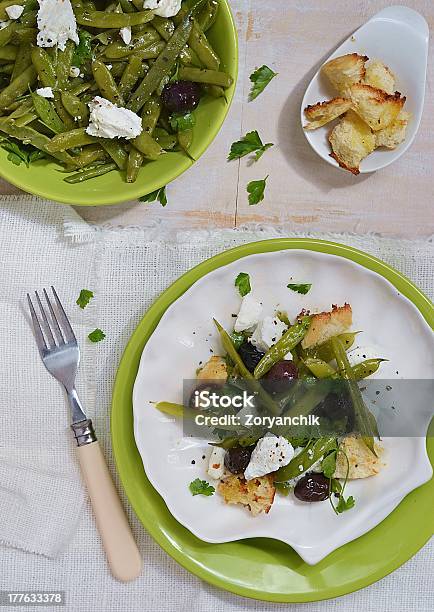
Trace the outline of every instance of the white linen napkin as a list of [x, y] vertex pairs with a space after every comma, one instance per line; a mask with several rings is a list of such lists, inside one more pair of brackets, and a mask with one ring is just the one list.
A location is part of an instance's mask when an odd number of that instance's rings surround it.
[[60, 386], [46, 371], [40, 359], [29, 322], [25, 293], [54, 285], [69, 315], [84, 354], [78, 382], [79, 392], [90, 417], [93, 411], [93, 387], [86, 382], [87, 375], [86, 352], [94, 348], [85, 339], [86, 331], [92, 331], [92, 307], [82, 312], [74, 302], [81, 288], [87, 288], [92, 275], [93, 245], [66, 247], [59, 232], [62, 227], [62, 207], [47, 203], [34, 204], [33, 198], [17, 196], [7, 198], [0, 210], [1, 267], [0, 278], [0, 353], [2, 357], [2, 375], [0, 379], [0, 532], [0, 543], [49, 556], [54, 556], [62, 551], [75, 533], [77, 522], [83, 507], [83, 489], [73, 450], [73, 433], [69, 430], [70, 414]]

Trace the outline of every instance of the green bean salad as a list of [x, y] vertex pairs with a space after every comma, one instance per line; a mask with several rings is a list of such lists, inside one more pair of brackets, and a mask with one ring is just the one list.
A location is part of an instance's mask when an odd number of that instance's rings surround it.
[[234, 83], [230, 75], [221, 70], [220, 59], [205, 35], [215, 21], [219, 8], [219, 0], [118, 0], [114, 2], [101, 0], [1, 0], [0, 5], [0, 145], [9, 152], [8, 158], [14, 163], [30, 163], [42, 158], [54, 159], [69, 173], [64, 180], [69, 183], [79, 183], [115, 170], [120, 171], [128, 183], [135, 183], [142, 165], [157, 160], [164, 152], [181, 151], [190, 157], [189, 150], [193, 139], [195, 120], [194, 111], [204, 95], [225, 99], [225, 90]]

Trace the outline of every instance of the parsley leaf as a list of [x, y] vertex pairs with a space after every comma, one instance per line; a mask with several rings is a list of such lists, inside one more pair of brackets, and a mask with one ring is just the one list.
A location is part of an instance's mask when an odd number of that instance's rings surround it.
[[189, 484], [189, 488], [193, 496], [198, 495], [211, 496], [215, 493], [215, 488], [208, 483], [207, 481], [197, 478]]
[[89, 304], [90, 300], [94, 297], [94, 293], [91, 291], [86, 289], [82, 289], [76, 302], [77, 305], [82, 309], [83, 309]]
[[351, 509], [355, 506], [355, 499], [352, 497], [354, 496], [350, 496], [345, 500], [343, 496], [344, 495], [340, 495], [338, 505], [337, 503], [336, 509], [335, 507], [337, 513], [339, 514]]
[[75, 48], [72, 58], [71, 62], [73, 66], [80, 68], [83, 63], [88, 59], [92, 59], [92, 46], [91, 48], [92, 35], [85, 30], [79, 30], [78, 34], [79, 38], [79, 44]]
[[185, 114], [173, 114], [170, 119], [170, 124], [172, 128], [175, 132], [182, 132], [193, 128], [195, 124], [195, 116], [191, 113], [187, 113]]
[[264, 197], [264, 193], [268, 176], [266, 176], [265, 179], [250, 182], [247, 186], [247, 191], [249, 195], [248, 200], [250, 205], [255, 205], [263, 201]]
[[233, 143], [228, 157], [228, 161], [241, 158], [251, 153], [255, 152], [255, 157], [253, 158], [257, 161], [267, 149], [273, 146], [273, 143], [267, 143], [264, 145], [257, 131], [256, 130], [248, 133], [240, 140]]
[[159, 201], [163, 207], [167, 205], [166, 186], [163, 187], [153, 192], [146, 195], [140, 197], [138, 201], [146, 202], [150, 202]]
[[250, 79], [253, 84], [250, 91], [249, 100], [251, 101], [258, 97], [263, 91], [269, 83], [277, 74], [271, 70], [268, 66], [264, 65], [262, 67], [258, 68], [250, 75]]
[[235, 286], [238, 287], [239, 292], [242, 297], [243, 297], [249, 293], [250, 293], [251, 289], [250, 280], [249, 274], [242, 272], [240, 273], [239, 273], [235, 280]]
[[291, 284], [291, 283], [287, 285], [288, 288], [300, 294], [304, 295], [308, 293], [312, 286], [313, 285], [308, 283], [304, 284]]
[[331, 479], [335, 473], [336, 467], [336, 452], [332, 452], [324, 458], [321, 464], [321, 468], [325, 477]]
[[233, 344], [237, 351], [245, 341], [245, 337], [243, 333], [233, 331], [230, 335]]
[[90, 333], [89, 333], [88, 337], [91, 342], [96, 343], [102, 341], [106, 336], [102, 330], [98, 328], [95, 329], [95, 330]]
[[27, 167], [33, 162], [46, 156], [45, 154], [31, 145], [24, 145], [15, 141], [4, 138], [0, 140], [3, 149], [8, 152], [7, 159], [17, 166], [24, 162]]

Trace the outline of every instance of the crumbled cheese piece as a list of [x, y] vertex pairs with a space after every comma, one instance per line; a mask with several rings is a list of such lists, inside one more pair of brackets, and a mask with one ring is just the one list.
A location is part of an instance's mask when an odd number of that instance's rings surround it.
[[155, 15], [167, 18], [177, 15], [181, 8], [182, 0], [144, 0], [143, 8], [148, 9], [154, 10]]
[[284, 323], [277, 318], [273, 318], [267, 315], [257, 326], [250, 340], [250, 341], [259, 351], [265, 352], [281, 338], [287, 327]]
[[224, 472], [224, 461], [226, 450], [220, 447], [213, 447], [209, 460], [209, 463], [207, 472], [210, 478], [218, 479], [222, 477]]
[[276, 471], [280, 468], [289, 464], [294, 455], [294, 449], [287, 439], [282, 436], [276, 436], [272, 434], [268, 434], [257, 442], [256, 446], [252, 453], [249, 463], [245, 471], [244, 476], [246, 480], [250, 480], [254, 478], [263, 476]]
[[37, 43], [38, 47], [53, 47], [57, 45], [59, 49], [63, 51], [68, 40], [71, 40], [79, 45], [79, 38], [77, 32], [77, 26], [74, 14], [70, 0], [38, 0], [39, 4], [39, 8], [37, 16], [37, 24], [38, 28]]
[[134, 138], [140, 134], [142, 130], [141, 118], [135, 113], [128, 109], [121, 107], [115, 105], [107, 99], [98, 96], [88, 103], [90, 111], [90, 119], [89, 124], [86, 129], [87, 133], [93, 136], [105, 138], [123, 138], [130, 139]]
[[121, 28], [119, 32], [120, 36], [125, 44], [128, 45], [130, 44], [132, 36], [132, 32], [131, 27], [127, 26], [122, 28]]
[[262, 305], [258, 301], [253, 298], [251, 294], [247, 294], [243, 299], [241, 305], [234, 327], [235, 331], [239, 332], [251, 329], [258, 324], [262, 311]]
[[7, 7], [6, 6], [5, 10], [7, 14], [10, 19], [15, 20], [19, 18], [22, 14], [24, 10], [24, 7], [19, 5], [12, 5]]
[[36, 89], [36, 94], [37, 94], [42, 97], [47, 98], [53, 98], [54, 96], [53, 89], [50, 87], [42, 87], [44, 88], [40, 88]]
[[80, 68], [76, 67], [77, 66], [72, 66], [70, 69], [70, 70], [69, 74], [71, 78], [75, 78], [79, 76], [80, 72]]
[[5, 28], [9, 25], [10, 21], [0, 21], [0, 30], [4, 29]]

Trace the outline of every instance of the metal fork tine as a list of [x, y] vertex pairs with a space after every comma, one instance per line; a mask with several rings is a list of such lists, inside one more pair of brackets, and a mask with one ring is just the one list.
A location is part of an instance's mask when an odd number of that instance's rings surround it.
[[47, 346], [43, 335], [42, 330], [31, 299], [29, 294], [27, 294], [27, 297], [31, 315], [33, 326], [34, 333], [36, 341], [39, 351], [46, 350]]
[[56, 345], [54, 337], [47, 317], [46, 313], [39, 296], [38, 292], [35, 292], [42, 318], [42, 328], [50, 348], [54, 348]]
[[64, 338], [57, 319], [56, 314], [54, 310], [46, 290], [44, 288], [43, 291], [47, 304], [49, 308], [52, 320], [53, 325], [55, 332], [59, 345], [61, 345], [65, 343]]
[[62, 326], [63, 332], [67, 341], [76, 341], [76, 338], [67, 316], [64, 310], [60, 300], [53, 286], [51, 286], [52, 291], [57, 305], [60, 322]]

